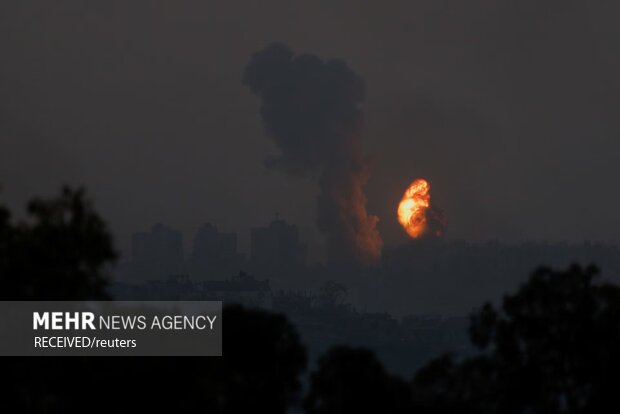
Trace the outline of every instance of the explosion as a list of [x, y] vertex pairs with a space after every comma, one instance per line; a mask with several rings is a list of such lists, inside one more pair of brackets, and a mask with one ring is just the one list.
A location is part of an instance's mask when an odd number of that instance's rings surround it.
[[417, 238], [424, 234], [427, 228], [427, 211], [430, 207], [430, 184], [425, 180], [420, 178], [413, 181], [405, 192], [397, 210], [398, 219], [400, 223], [409, 235], [413, 238]]

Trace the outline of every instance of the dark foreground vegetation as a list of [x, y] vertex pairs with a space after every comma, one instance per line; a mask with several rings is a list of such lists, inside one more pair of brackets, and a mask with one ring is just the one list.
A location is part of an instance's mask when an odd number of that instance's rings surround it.
[[[473, 357], [459, 358], [448, 355], [431, 361], [408, 379], [389, 374], [371, 351], [343, 346], [328, 350], [311, 371], [307, 388], [302, 393], [302, 375], [307, 367], [307, 355], [294, 326], [282, 315], [236, 306], [225, 308], [224, 356], [211, 358], [152, 358], [102, 357], [2, 358], [4, 377], [0, 402], [2, 412], [39, 412], [56, 413], [79, 412], [132, 412], [283, 413], [295, 408], [310, 413], [589, 413], [616, 412], [619, 404], [615, 392], [620, 374], [620, 288], [596, 281], [596, 268], [574, 266], [562, 272], [544, 268], [535, 271], [526, 284], [504, 298], [500, 308], [487, 304], [472, 314], [469, 335], [479, 352]], [[82, 191], [64, 190], [58, 198], [33, 201], [28, 208], [28, 218], [18, 223], [11, 219], [8, 209], [0, 208], [0, 296], [5, 300], [105, 299], [106, 271], [116, 256], [109, 231]]]

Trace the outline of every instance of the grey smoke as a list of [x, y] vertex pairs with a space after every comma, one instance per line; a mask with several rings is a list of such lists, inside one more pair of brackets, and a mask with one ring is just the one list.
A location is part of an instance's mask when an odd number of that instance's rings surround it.
[[299, 176], [319, 172], [319, 184], [320, 192], [317, 199], [318, 212], [317, 223], [319, 230], [326, 236], [329, 260], [333, 262], [355, 262], [367, 264], [377, 261], [381, 256], [382, 241], [376, 226], [379, 219], [366, 211], [366, 199], [363, 189], [369, 176], [369, 161], [363, 151], [362, 144], [363, 114], [358, 106], [365, 96], [364, 81], [340, 60], [323, 60], [311, 54], [295, 55], [287, 46], [275, 43], [253, 55], [245, 70], [242, 83], [262, 100], [260, 111], [267, 132], [274, 140], [280, 150], [280, 154], [268, 157], [265, 161], [267, 167], [281, 170], [293, 176]]

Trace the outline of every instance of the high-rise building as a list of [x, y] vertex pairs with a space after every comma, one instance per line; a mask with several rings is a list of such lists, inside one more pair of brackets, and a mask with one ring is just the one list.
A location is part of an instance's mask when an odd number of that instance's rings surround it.
[[238, 273], [240, 269], [240, 262], [241, 258], [237, 251], [237, 234], [220, 232], [216, 226], [207, 223], [199, 229], [194, 239], [192, 251], [189, 258], [189, 270], [191, 275], [196, 278], [209, 279], [218, 279], [230, 277]]

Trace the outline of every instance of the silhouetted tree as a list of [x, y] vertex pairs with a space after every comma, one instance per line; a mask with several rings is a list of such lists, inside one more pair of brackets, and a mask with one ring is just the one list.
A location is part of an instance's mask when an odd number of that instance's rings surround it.
[[238, 305], [225, 308], [223, 318], [225, 325], [223, 339], [223, 357], [211, 362], [211, 368], [216, 367], [211, 373], [209, 390], [217, 390], [217, 412], [244, 413], [252, 412], [285, 413], [290, 406], [298, 402], [301, 389], [300, 375], [306, 367], [306, 352], [294, 327], [289, 323], [284, 315], [275, 314], [259, 310], [247, 310]]
[[317, 370], [311, 376], [309, 393], [303, 404], [309, 414], [364, 413], [405, 413], [410, 411], [411, 405], [410, 392], [407, 383], [399, 378], [387, 373], [371, 351], [364, 349], [356, 349], [342, 346], [333, 348], [319, 359]]
[[586, 269], [574, 266], [566, 271], [558, 273], [544, 267], [534, 273], [528, 283], [521, 287], [516, 294], [504, 297], [501, 312], [489, 304], [473, 315], [470, 331], [472, 340], [483, 352], [481, 356], [458, 363], [447, 357], [434, 361], [419, 372], [413, 382], [414, 398], [416, 403], [433, 413], [454, 412], [455, 408], [461, 412], [530, 413], [578, 413], [611, 412], [618, 408], [616, 388], [620, 374], [620, 289], [614, 285], [593, 283], [593, 279], [597, 271], [593, 266]]
[[[104, 222], [94, 210], [84, 191], [63, 188], [60, 195], [51, 199], [34, 199], [28, 204], [26, 220], [13, 224], [9, 210], [0, 206], [0, 297], [4, 300], [81, 300], [105, 298], [106, 277], [105, 266], [112, 263], [116, 256], [111, 236]], [[94, 359], [80, 358], [4, 358], [3, 368], [7, 378], [4, 388], [5, 394], [0, 403], [5, 412], [32, 412], [65, 411], [76, 398], [67, 399], [68, 393], [73, 393], [95, 376], [93, 372]]]
[[457, 412], [461, 414], [474, 414], [495, 413], [495, 395], [494, 384], [490, 376], [492, 372], [489, 359], [483, 357], [471, 358], [459, 363], [455, 362], [451, 355], [446, 355], [432, 361], [418, 371], [413, 381], [413, 403], [416, 413], [433, 414], [451, 414]]
[[28, 219], [16, 224], [11, 223], [8, 210], [0, 207], [0, 295], [3, 299], [28, 300], [71, 300], [104, 298], [107, 280], [105, 274], [105, 265], [110, 264], [116, 257], [111, 236], [104, 222], [94, 210], [84, 191], [64, 188], [59, 196], [52, 199], [34, 199], [27, 206]]
[[[89, 365], [83, 365], [62, 374], [67, 384], [58, 392], [64, 405], [58, 412], [66, 412], [67, 406], [74, 411], [89, 405], [91, 401], [98, 401], [94, 411], [104, 413], [168, 412], [183, 413], [247, 413], [251, 412], [284, 413], [298, 400], [301, 387], [300, 375], [306, 365], [306, 354], [295, 330], [284, 316], [258, 310], [249, 310], [237, 305], [224, 308], [223, 357], [141, 357], [119, 358], [91, 358], [86, 361]], [[100, 397], [102, 389], [107, 391], [105, 399]]]

